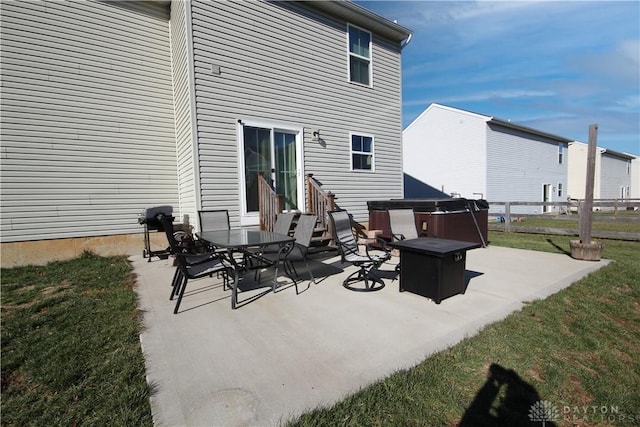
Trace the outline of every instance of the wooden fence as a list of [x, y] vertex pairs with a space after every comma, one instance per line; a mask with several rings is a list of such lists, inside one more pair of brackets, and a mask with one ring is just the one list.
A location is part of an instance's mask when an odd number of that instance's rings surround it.
[[[490, 207], [504, 206], [504, 213], [489, 212], [489, 217], [495, 220], [489, 220], [489, 229], [498, 231], [578, 236], [580, 227], [573, 228], [553, 227], [534, 227], [522, 225], [529, 218], [539, 218], [559, 220], [578, 220], [579, 225], [582, 200], [570, 199], [565, 202], [520, 202], [516, 201], [508, 202], [489, 202]], [[593, 216], [593, 222], [623, 222], [640, 223], [640, 199], [594, 199], [593, 204], [594, 210], [601, 211], [598, 215]], [[636, 241], [640, 241], [640, 232], [629, 232], [593, 230], [592, 237], [601, 238]], [[511, 208], [515, 206], [544, 206], [556, 211], [540, 214], [513, 214]], [[611, 214], [607, 216], [602, 213]]]

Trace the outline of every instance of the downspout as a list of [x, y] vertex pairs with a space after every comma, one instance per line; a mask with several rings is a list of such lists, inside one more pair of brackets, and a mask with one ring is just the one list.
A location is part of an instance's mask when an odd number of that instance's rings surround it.
[[[404, 161], [404, 131], [401, 117], [400, 129], [401, 127], [401, 147], [400, 154], [401, 152], [400, 158], [402, 169], [401, 178], [401, 184], [402, 198], [406, 197], [405, 196]], [[412, 39], [413, 33], [409, 33], [408, 37], [400, 43], [400, 49], [401, 51], [409, 44]], [[401, 99], [400, 101], [401, 105], [402, 110], [402, 77], [401, 80], [401, 89], [400, 87]]]
[[411, 42], [413, 33], [410, 33], [408, 37], [402, 41], [400, 46], [401, 50], [403, 49]]

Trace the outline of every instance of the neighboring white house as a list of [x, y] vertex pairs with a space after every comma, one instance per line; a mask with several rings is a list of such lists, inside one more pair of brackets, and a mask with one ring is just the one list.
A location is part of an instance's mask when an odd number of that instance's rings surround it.
[[[637, 157], [627, 154], [617, 152], [597, 146], [596, 150], [593, 195], [594, 199], [626, 199], [633, 198], [632, 189], [639, 187], [638, 177], [635, 180], [635, 186], [633, 177], [634, 173], [633, 162]], [[569, 143], [568, 156], [569, 160], [568, 169], [568, 197], [582, 200], [585, 196], [588, 143], [576, 142]]]
[[[567, 147], [571, 140], [494, 117], [433, 103], [403, 131], [403, 165], [405, 174], [448, 194], [469, 198], [484, 198], [490, 202], [523, 201], [528, 202], [567, 201]], [[512, 207], [512, 213], [542, 213], [551, 208], [541, 206]], [[491, 211], [498, 211], [503, 208], [491, 207]]]
[[254, 180], [258, 169], [266, 172], [285, 199], [287, 208], [305, 208], [304, 175], [310, 173], [338, 197], [338, 203], [363, 222], [368, 218], [366, 200], [403, 197], [401, 105], [401, 52], [412, 32], [351, 2], [243, 1], [15, 1], [2, 2], [1, 51], [1, 220], [2, 266], [73, 257], [84, 248], [103, 253], [139, 253], [143, 250], [142, 229], [136, 218], [145, 207], [172, 205], [178, 221], [187, 215], [194, 224], [199, 209], [229, 209], [232, 226], [252, 226], [258, 223]]

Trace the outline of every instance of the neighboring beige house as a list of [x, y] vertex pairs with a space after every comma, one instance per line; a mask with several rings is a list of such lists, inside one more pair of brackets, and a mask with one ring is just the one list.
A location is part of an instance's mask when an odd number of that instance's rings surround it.
[[635, 157], [631, 163], [631, 193], [630, 195], [632, 199], [640, 199], [640, 157]]
[[305, 209], [305, 174], [312, 173], [325, 188], [338, 196], [340, 206], [352, 212], [357, 220], [367, 221], [367, 200], [403, 197], [401, 101], [401, 53], [412, 32], [351, 2], [333, 1], [302, 2], [292, 1], [2, 1], [2, 38], [1, 166], [0, 229], [3, 267], [74, 257], [85, 248], [104, 254], [143, 252], [142, 226], [136, 221], [143, 208], [171, 204], [178, 220], [188, 217], [195, 227], [199, 209], [229, 209], [232, 227], [258, 225], [255, 179], [257, 170], [266, 172], [289, 209]]
[[[638, 198], [637, 192], [640, 187], [640, 181], [637, 170], [638, 160], [635, 156], [610, 150], [605, 148], [597, 147], [595, 161], [594, 186], [593, 199], [621, 199]], [[568, 153], [568, 181], [567, 196], [576, 199], [585, 199], [588, 144], [576, 141], [569, 144]]]

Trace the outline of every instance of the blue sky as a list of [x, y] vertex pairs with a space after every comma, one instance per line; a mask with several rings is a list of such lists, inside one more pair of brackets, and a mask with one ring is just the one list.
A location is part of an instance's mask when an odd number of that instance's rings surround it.
[[403, 125], [407, 126], [433, 102], [507, 120], [570, 139], [588, 142], [589, 124], [598, 124], [598, 145], [616, 151], [640, 155], [640, 1], [426, 1], [356, 1], [362, 6], [413, 31], [412, 41], [403, 51]]

